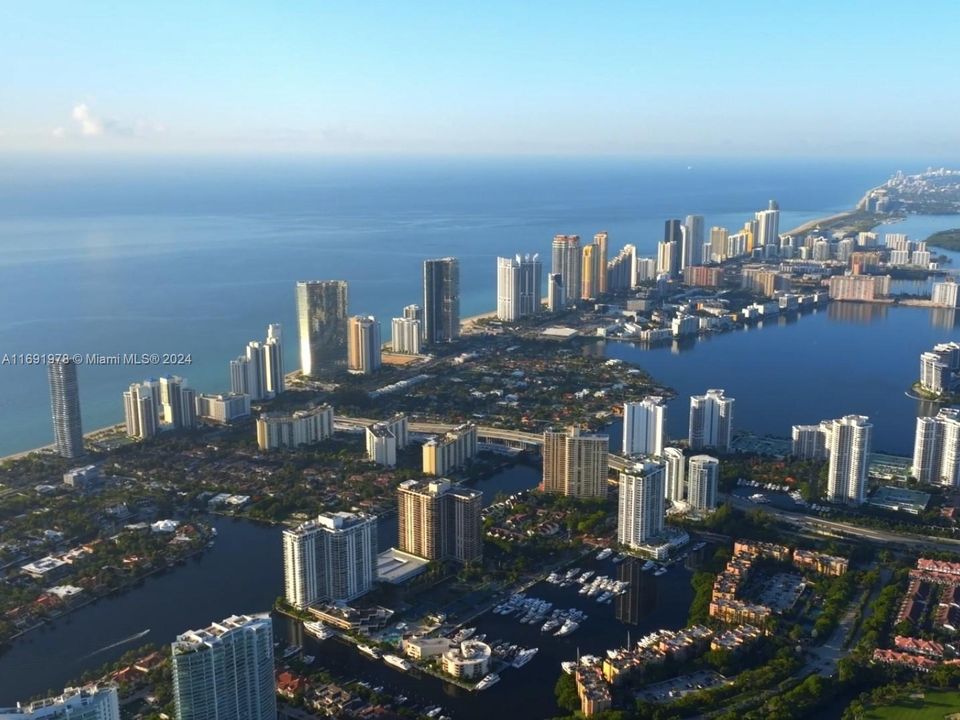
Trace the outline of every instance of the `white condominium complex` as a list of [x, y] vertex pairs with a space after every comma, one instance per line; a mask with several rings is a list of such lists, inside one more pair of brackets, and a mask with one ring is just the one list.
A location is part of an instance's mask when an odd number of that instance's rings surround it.
[[827, 440], [829, 459], [827, 497], [832, 502], [859, 505], [863, 502], [865, 496], [872, 430], [873, 426], [865, 416], [849, 415], [842, 418], [828, 421]]
[[774, 200], [770, 200], [768, 205], [768, 209], [755, 213], [755, 217], [757, 221], [757, 229], [756, 246], [761, 247], [771, 244], [774, 245], [779, 245], [779, 226], [780, 212], [778, 204]]
[[325, 369], [344, 363], [346, 359], [346, 327], [348, 311], [348, 289], [346, 281], [332, 280], [328, 281], [303, 281], [297, 283], [296, 289], [301, 371], [307, 377], [315, 376]]
[[299, 609], [326, 602], [348, 602], [365, 594], [372, 589], [376, 574], [377, 520], [375, 516], [359, 513], [339, 512], [319, 515], [316, 519], [283, 531], [285, 598], [289, 604]]
[[541, 288], [542, 264], [538, 254], [522, 256], [518, 255], [513, 259], [501, 257], [497, 259], [497, 318], [506, 321], [516, 321], [522, 318], [540, 313], [542, 292]]
[[792, 425], [792, 455], [802, 460], [819, 460], [826, 459], [828, 455], [827, 442], [827, 435], [830, 425], [830, 421], [823, 421], [816, 425]]
[[543, 487], [545, 491], [581, 498], [606, 498], [608, 489], [607, 485], [609, 461], [609, 438], [605, 435], [583, 435], [579, 427], [573, 427], [567, 432], [548, 431], [544, 433], [543, 466]]
[[691, 397], [690, 408], [688, 441], [691, 449], [714, 448], [723, 452], [729, 451], [731, 444], [734, 402], [734, 398], [725, 398], [723, 389], [710, 389], [703, 395]]
[[618, 507], [618, 540], [620, 544], [632, 547], [637, 547], [645, 544], [651, 539], [663, 533], [665, 513], [665, 466], [660, 462], [647, 461], [636, 465], [620, 473]]
[[955, 280], [951, 279], [943, 282], [935, 282], [932, 287], [931, 300], [932, 304], [942, 307], [955, 308], [960, 304], [960, 285]]
[[377, 370], [381, 367], [381, 338], [380, 325], [373, 316], [351, 316], [348, 321], [348, 341], [347, 364], [348, 371], [353, 374], [370, 374]]
[[665, 435], [665, 418], [666, 406], [663, 398], [658, 396], [649, 396], [638, 402], [624, 402], [623, 429], [623, 453], [628, 456], [644, 454], [657, 456], [662, 455]]
[[636, 246], [627, 243], [618, 254], [608, 261], [605, 274], [606, 285], [602, 292], [620, 292], [628, 290], [636, 285]]
[[[568, 306], [574, 303], [580, 298], [581, 284], [581, 256], [580, 239], [578, 235], [556, 235], [552, 242], [552, 274], [560, 276], [560, 288], [564, 306]], [[560, 308], [552, 308], [554, 312]]]
[[281, 328], [280, 324], [270, 324], [267, 328], [267, 334], [265, 342], [253, 341], [249, 342], [244, 353], [230, 362], [230, 374], [231, 392], [235, 394], [248, 394], [254, 402], [273, 398], [285, 390], [285, 374], [283, 362]]
[[229, 423], [233, 421], [250, 415], [250, 396], [245, 394], [226, 393], [228, 394], [201, 394], [196, 397], [197, 416], [218, 423]]
[[409, 441], [408, 420], [406, 416], [399, 415], [388, 421], [373, 424], [365, 429], [367, 456], [369, 460], [378, 464], [390, 467], [396, 466], [397, 451], [405, 448]]
[[687, 474], [687, 496], [686, 500], [689, 506], [697, 510], [713, 510], [717, 504], [720, 463], [718, 459], [707, 455], [697, 455], [689, 458]]
[[123, 394], [126, 431], [128, 436], [141, 439], [146, 439], [154, 436], [163, 430], [195, 427], [196, 421], [196, 397], [194, 391], [187, 387], [186, 381], [182, 378], [171, 376], [132, 384]]
[[686, 471], [687, 467], [686, 458], [680, 448], [668, 447], [663, 450], [661, 458], [665, 465], [666, 488], [665, 486], [666, 499], [672, 502], [679, 503], [686, 500], [687, 492]]
[[61, 361], [48, 363], [48, 371], [55, 450], [60, 457], [71, 458], [81, 457], [84, 453], [83, 437], [76, 364], [67, 358]]
[[482, 558], [482, 493], [471, 489], [453, 486], [448, 479], [406, 480], [398, 488], [399, 550], [430, 560], [440, 560], [451, 559], [463, 563], [476, 561]]
[[16, 707], [0, 708], [0, 720], [121, 720], [117, 689], [112, 685], [90, 685], [92, 686], [66, 688], [60, 695], [26, 703], [18, 703]]
[[443, 476], [454, 470], [463, 466], [476, 455], [478, 446], [476, 425], [466, 423], [453, 429], [441, 436], [430, 438], [422, 447], [422, 469], [425, 474], [436, 476]]
[[937, 344], [932, 350], [921, 354], [920, 359], [920, 386], [922, 390], [938, 395], [950, 392], [955, 372], [960, 368], [960, 344], [953, 342]]
[[657, 260], [654, 258], [640, 257], [635, 257], [634, 268], [630, 286], [634, 287], [643, 282], [656, 280], [657, 270]]
[[836, 275], [829, 278], [829, 297], [837, 300], [872, 301], [885, 298], [889, 295], [891, 277], [887, 275], [878, 276], [862, 275]]
[[936, 417], [918, 417], [917, 422], [913, 458], [913, 474], [919, 482], [927, 484], [937, 484], [949, 487], [960, 487], [960, 419], [960, 410], [953, 408], [942, 408]]
[[276, 720], [277, 714], [273, 630], [269, 614], [250, 616], [233, 616], [202, 629], [182, 633], [172, 644], [172, 667], [173, 693], [177, 720], [222, 720], [242, 718], [246, 720]]
[[328, 438], [333, 434], [333, 408], [328, 405], [320, 405], [315, 407], [290, 413], [282, 412], [263, 413], [257, 420], [257, 437], [258, 445], [261, 450], [274, 450], [282, 447], [293, 448], [302, 445], [316, 443]]
[[418, 355], [422, 350], [422, 321], [414, 318], [400, 317], [392, 319], [391, 330], [391, 350], [396, 353]]
[[547, 309], [550, 313], [562, 311], [566, 304], [562, 276], [557, 273], [549, 273], [548, 278]]

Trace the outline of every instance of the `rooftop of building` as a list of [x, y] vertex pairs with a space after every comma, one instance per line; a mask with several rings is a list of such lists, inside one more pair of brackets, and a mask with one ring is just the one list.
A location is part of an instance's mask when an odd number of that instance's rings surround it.
[[391, 584], [400, 584], [420, 574], [426, 570], [429, 560], [414, 555], [395, 548], [391, 548], [377, 555], [377, 579]]

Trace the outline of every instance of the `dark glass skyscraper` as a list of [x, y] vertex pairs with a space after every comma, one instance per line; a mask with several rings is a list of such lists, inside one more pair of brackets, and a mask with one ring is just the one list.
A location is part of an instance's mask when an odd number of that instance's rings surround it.
[[314, 376], [326, 367], [345, 364], [347, 354], [347, 326], [348, 298], [346, 281], [311, 281], [297, 283], [297, 308], [300, 344], [301, 371], [306, 376]]
[[66, 458], [75, 458], [84, 455], [83, 438], [76, 364], [67, 358], [63, 360], [49, 363], [48, 368], [55, 450], [58, 454]]
[[449, 342], [459, 337], [460, 330], [459, 283], [459, 262], [455, 257], [424, 260], [424, 302], [423, 309], [425, 328], [425, 340], [427, 344]]

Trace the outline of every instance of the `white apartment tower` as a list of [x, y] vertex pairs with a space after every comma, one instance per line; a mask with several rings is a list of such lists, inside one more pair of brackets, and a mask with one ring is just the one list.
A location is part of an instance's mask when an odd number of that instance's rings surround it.
[[381, 338], [380, 325], [373, 316], [353, 316], [348, 319], [347, 334], [348, 341], [347, 348], [347, 368], [349, 373], [365, 375], [373, 373], [381, 367]]
[[707, 455], [697, 455], [689, 458], [687, 476], [687, 502], [691, 508], [702, 511], [708, 511], [716, 508], [718, 492], [720, 463], [718, 459]]
[[325, 602], [349, 602], [371, 591], [376, 575], [377, 522], [376, 516], [361, 513], [337, 512], [319, 515], [316, 519], [283, 531], [285, 598], [289, 604], [299, 609]]
[[858, 505], [863, 503], [865, 495], [869, 457], [871, 444], [872, 426], [866, 416], [849, 415], [828, 422], [827, 444], [829, 455], [828, 482], [828, 499], [832, 502]]
[[636, 547], [646, 544], [650, 539], [663, 533], [665, 512], [665, 466], [658, 462], [648, 461], [636, 465], [620, 474], [618, 508], [618, 540], [621, 545]]
[[662, 459], [665, 465], [666, 488], [665, 486], [666, 499], [672, 502], [678, 503], [685, 501], [687, 496], [686, 467], [686, 459], [681, 448], [668, 447], [663, 449]]
[[722, 452], [728, 452], [731, 446], [734, 399], [725, 397], [723, 389], [709, 389], [705, 395], [691, 396], [688, 441], [691, 449], [714, 448]]
[[539, 313], [542, 294], [541, 289], [542, 265], [538, 254], [524, 256], [518, 255], [514, 258], [497, 258], [497, 317], [501, 320], [512, 322]]
[[285, 374], [283, 362], [281, 324], [270, 324], [267, 328], [267, 334], [265, 342], [253, 341], [248, 343], [243, 354], [230, 362], [230, 372], [231, 392], [235, 394], [248, 394], [253, 401], [272, 399], [285, 390]]
[[422, 352], [422, 323], [419, 319], [403, 317], [392, 318], [391, 331], [391, 345], [394, 353], [418, 355]]
[[116, 687], [112, 685], [90, 685], [92, 686], [66, 688], [59, 696], [45, 698], [28, 703], [18, 703], [16, 707], [4, 708], [0, 706], [0, 720], [120, 720], [119, 700]]
[[252, 616], [233, 616], [203, 629], [180, 634], [172, 644], [172, 666], [173, 692], [177, 720], [224, 720], [238, 718], [246, 720], [276, 720], [277, 714], [272, 622], [268, 614]]
[[960, 414], [960, 410], [953, 408], [942, 408], [936, 417], [918, 417], [917, 422], [913, 458], [913, 475], [922, 483], [943, 485], [949, 487], [960, 487]]
[[294, 448], [301, 445], [316, 443], [328, 438], [333, 434], [333, 408], [328, 405], [320, 405], [307, 409], [296, 411], [291, 414], [282, 411], [263, 413], [257, 420], [256, 426], [258, 446], [262, 450], [275, 450], [281, 448]]
[[665, 420], [666, 406], [663, 398], [658, 396], [649, 396], [638, 402], [630, 402], [624, 403], [623, 428], [623, 453], [628, 456], [639, 455], [652, 455], [657, 456], [662, 455], [665, 435]]

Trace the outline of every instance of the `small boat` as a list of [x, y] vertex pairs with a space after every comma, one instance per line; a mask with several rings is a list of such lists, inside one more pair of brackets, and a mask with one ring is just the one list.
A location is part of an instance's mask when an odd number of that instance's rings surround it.
[[664, 574], [668, 571], [668, 567], [667, 566], [663, 566], [654, 572], [655, 577], [656, 576], [660, 576]]
[[490, 673], [482, 678], [476, 685], [475, 689], [479, 691], [484, 690], [499, 682], [500, 676], [495, 673]]
[[357, 649], [362, 653], [372, 658], [377, 659], [381, 658], [381, 652], [377, 649], [371, 646], [361, 644], [357, 645]]
[[582, 584], [587, 582], [594, 576], [595, 572], [593, 571], [586, 571], [579, 577], [578, 582]]
[[315, 656], [309, 655], [303, 655], [301, 659], [304, 664], [306, 665], [310, 665], [316, 660]]
[[464, 628], [459, 631], [452, 637], [452, 641], [458, 644], [472, 637], [476, 630], [475, 626], [468, 628]]
[[613, 554], [613, 550], [610, 548], [604, 548], [596, 557], [597, 560], [604, 560], [608, 558]]
[[623, 562], [627, 559], [627, 556], [623, 554], [618, 554], [613, 558], [612, 562], [615, 564], [619, 564]]
[[282, 656], [283, 659], [287, 659], [296, 655], [301, 651], [301, 647], [297, 645], [290, 645], [283, 651]]
[[330, 628], [323, 623], [318, 621], [304, 621], [303, 625], [306, 632], [310, 635], [320, 640], [324, 640], [331, 637], [336, 633]]
[[696, 544], [692, 547], [692, 551], [696, 551], [700, 550], [706, 546], [706, 542], [701, 541]]
[[654, 568], [656, 564], [653, 560], [648, 560], [642, 567], [642, 571], [648, 571]]
[[561, 666], [562, 670], [567, 674], [573, 674], [577, 667], [578, 663], [575, 661], [562, 661]]
[[575, 621], [569, 619], [564, 622], [562, 627], [554, 634], [557, 637], [563, 637], [572, 633], [579, 627], [579, 623]]
[[398, 656], [390, 654], [386, 654], [382, 656], [385, 663], [395, 668], [405, 671], [413, 669], [412, 663]]
[[549, 632], [561, 626], [561, 621], [554, 619], [550, 619], [545, 622], [541, 628], [541, 632]]
[[605, 592], [596, 599], [596, 603], [603, 603], [610, 599], [613, 595], [609, 592]]

